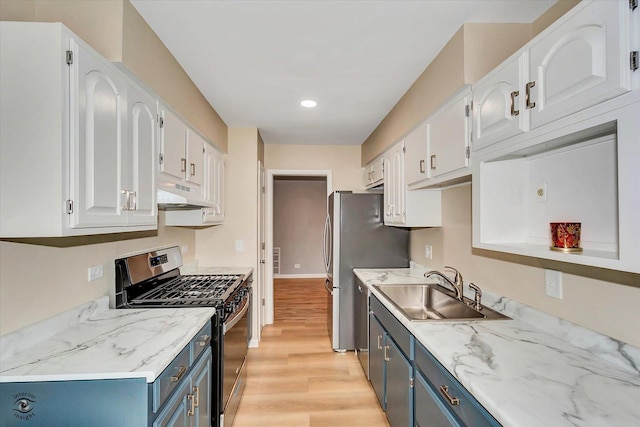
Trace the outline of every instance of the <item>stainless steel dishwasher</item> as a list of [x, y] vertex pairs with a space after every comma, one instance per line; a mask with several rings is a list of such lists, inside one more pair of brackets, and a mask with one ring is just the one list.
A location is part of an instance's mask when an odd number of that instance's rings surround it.
[[355, 318], [354, 328], [355, 334], [355, 351], [364, 371], [365, 375], [369, 379], [369, 295], [369, 290], [357, 277], [354, 282], [355, 288], [354, 308]]

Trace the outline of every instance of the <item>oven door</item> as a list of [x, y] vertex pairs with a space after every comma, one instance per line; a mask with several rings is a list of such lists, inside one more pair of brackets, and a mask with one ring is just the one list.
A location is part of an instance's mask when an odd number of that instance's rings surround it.
[[223, 425], [228, 426], [232, 425], [246, 381], [246, 370], [245, 365], [248, 348], [248, 338], [250, 321], [251, 293], [249, 292], [244, 305], [230, 321], [225, 321], [223, 328], [223, 382], [222, 386], [223, 392], [222, 400], [223, 410]]

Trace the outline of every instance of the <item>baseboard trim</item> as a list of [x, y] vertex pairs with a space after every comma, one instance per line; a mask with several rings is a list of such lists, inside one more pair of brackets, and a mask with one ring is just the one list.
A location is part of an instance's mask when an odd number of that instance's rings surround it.
[[279, 279], [279, 278], [283, 279], [292, 278], [324, 278], [328, 276], [325, 274], [274, 274], [273, 277], [275, 279]]

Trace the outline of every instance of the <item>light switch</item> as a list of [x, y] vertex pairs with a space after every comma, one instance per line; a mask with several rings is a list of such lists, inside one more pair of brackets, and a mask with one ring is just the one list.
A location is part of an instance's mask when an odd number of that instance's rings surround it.
[[104, 276], [103, 265], [99, 265], [97, 266], [89, 267], [88, 270], [88, 281], [93, 281], [103, 277]]
[[425, 250], [424, 255], [426, 259], [432, 259], [432, 246], [430, 245], [425, 244]]
[[243, 252], [244, 247], [243, 246], [243, 240], [236, 240], [235, 243], [235, 251], [238, 252]]
[[546, 295], [554, 298], [563, 299], [562, 284], [562, 273], [559, 271], [545, 269], [545, 275]]

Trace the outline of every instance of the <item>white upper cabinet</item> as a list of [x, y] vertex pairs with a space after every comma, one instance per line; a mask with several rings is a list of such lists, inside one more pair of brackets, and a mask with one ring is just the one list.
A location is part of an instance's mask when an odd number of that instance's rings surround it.
[[[1, 122], [0, 150], [2, 189], [0, 193], [0, 236], [5, 237], [49, 237], [157, 229], [154, 170], [155, 154], [155, 103], [125, 77], [123, 73], [95, 52], [61, 24], [41, 23], [1, 22], [0, 26]], [[137, 112], [137, 121], [130, 113]]]
[[405, 180], [405, 148], [403, 139], [394, 145], [383, 155], [384, 163], [384, 224], [402, 227], [430, 227], [441, 226], [441, 190], [408, 190]]
[[205, 140], [192, 130], [188, 130], [187, 134], [186, 157], [186, 163], [187, 167], [185, 173], [185, 179], [189, 182], [200, 185], [202, 185], [204, 181], [204, 164]]
[[380, 156], [368, 164], [363, 168], [363, 180], [364, 186], [368, 189], [378, 186], [383, 184], [384, 178], [384, 158]]
[[478, 150], [500, 141], [540, 127], [576, 113], [630, 91], [632, 87], [630, 64], [630, 53], [639, 46], [632, 47], [633, 28], [632, 12], [627, 1], [589, 1], [585, 0], [482, 79], [473, 87], [473, 149]]
[[160, 117], [160, 172], [178, 179], [184, 179], [187, 170], [186, 147], [187, 135], [188, 129], [186, 123], [165, 106], [161, 106]]
[[423, 123], [406, 136], [405, 141], [405, 177], [408, 186], [430, 177], [428, 166], [429, 153], [428, 148], [427, 123]]
[[522, 53], [512, 57], [495, 69], [473, 86], [473, 149], [477, 150], [490, 144], [518, 134], [527, 130], [526, 114], [524, 114], [524, 95], [520, 90], [523, 81], [522, 72], [528, 53]]
[[470, 149], [470, 123], [469, 119], [470, 113], [471, 92], [470, 87], [466, 87], [462, 92], [456, 95], [433, 115], [428, 121], [429, 167], [431, 178], [447, 176], [456, 177], [464, 175], [470, 175], [470, 171], [464, 171], [469, 165]]
[[629, 54], [629, 3], [624, 1], [598, 1], [576, 11], [564, 24], [555, 27], [531, 44], [529, 51], [529, 78], [524, 88], [525, 97], [529, 94], [530, 100], [526, 107], [531, 110], [531, 129], [535, 128], [624, 93], [630, 89]]

